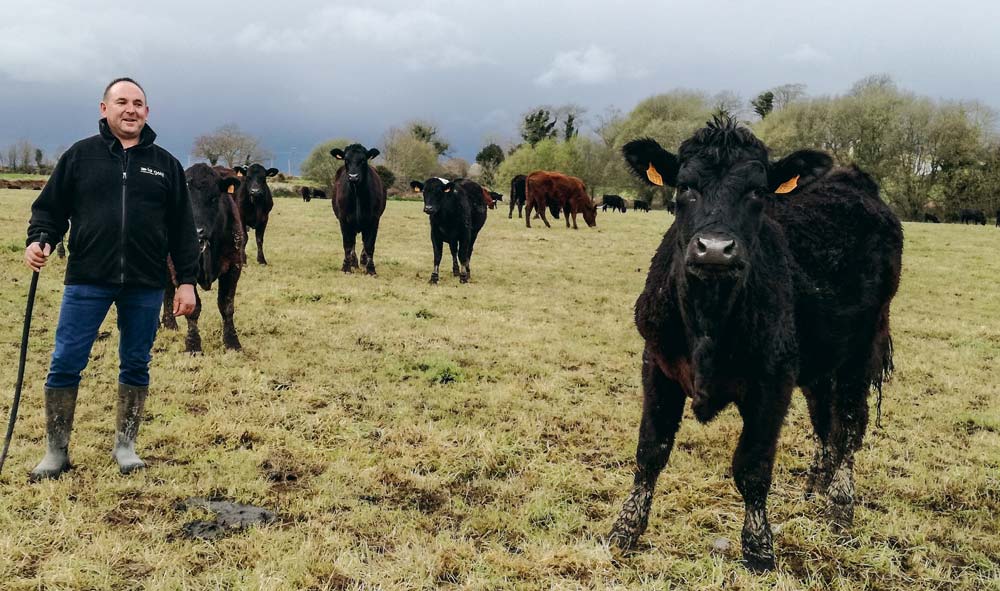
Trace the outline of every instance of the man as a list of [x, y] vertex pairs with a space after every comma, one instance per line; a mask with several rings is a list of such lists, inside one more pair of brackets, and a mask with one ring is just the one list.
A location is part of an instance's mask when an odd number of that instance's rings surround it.
[[[119, 352], [120, 366], [115, 440], [112, 453], [123, 475], [145, 466], [134, 450], [148, 389], [150, 352], [158, 325], [159, 307], [168, 275], [166, 255], [171, 255], [179, 284], [174, 301], [174, 315], [188, 315], [194, 308], [198, 245], [183, 169], [177, 160], [154, 142], [156, 135], [146, 124], [148, 107], [143, 89], [131, 78], [118, 78], [106, 87], [100, 106], [99, 134], [78, 142], [62, 155], [48, 182], [32, 206], [25, 257], [26, 264], [35, 271], [43, 269], [53, 245], [59, 242], [72, 221], [64, 290], [50, 369], [45, 385], [47, 453], [31, 473], [32, 480], [56, 478], [71, 467], [68, 453], [81, 371], [86, 367], [98, 330], [113, 302], [116, 306], [120, 333]], [[42, 231], [48, 235], [45, 245], [38, 242]]]

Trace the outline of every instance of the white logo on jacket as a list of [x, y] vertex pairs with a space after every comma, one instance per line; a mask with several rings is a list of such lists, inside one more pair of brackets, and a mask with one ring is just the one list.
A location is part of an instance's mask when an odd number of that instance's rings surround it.
[[165, 179], [165, 173], [145, 166], [141, 166], [139, 170], [143, 173], [161, 177]]

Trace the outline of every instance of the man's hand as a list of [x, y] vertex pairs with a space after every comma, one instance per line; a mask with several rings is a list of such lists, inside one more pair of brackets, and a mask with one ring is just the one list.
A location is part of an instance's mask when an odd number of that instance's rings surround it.
[[194, 311], [196, 303], [196, 298], [193, 284], [182, 284], [176, 288], [173, 306], [173, 316], [186, 316]]
[[45, 244], [43, 249], [39, 242], [33, 242], [26, 248], [24, 256], [25, 264], [35, 272], [40, 272], [45, 265], [48, 257], [51, 252], [51, 245]]

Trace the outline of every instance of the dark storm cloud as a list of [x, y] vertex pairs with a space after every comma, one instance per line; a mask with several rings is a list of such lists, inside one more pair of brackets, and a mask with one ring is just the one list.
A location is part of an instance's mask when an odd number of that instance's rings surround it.
[[993, 74], [1000, 65], [1000, 47], [994, 30], [999, 10], [994, 3], [959, 1], [933, 7], [907, 2], [748, 2], [682, 3], [647, 0], [628, 2], [459, 2], [450, 0], [366, 2], [181, 2], [132, 5], [99, 1], [89, 3], [6, 0], [4, 13], [18, 16], [0, 23], [0, 147], [23, 137], [51, 150], [95, 131], [98, 100], [106, 80], [124, 74], [135, 76], [146, 87], [151, 107], [150, 121], [167, 147], [184, 160], [194, 137], [231, 121], [265, 139], [283, 169], [295, 146], [297, 160], [323, 139], [348, 136], [375, 146], [388, 128], [417, 117], [435, 122], [460, 156], [471, 159], [485, 138], [514, 138], [520, 113], [535, 105], [573, 103], [587, 108], [593, 117], [612, 104], [626, 111], [645, 96], [679, 87], [716, 92], [731, 89], [746, 99], [773, 85], [804, 82], [811, 94], [840, 93], [865, 74], [888, 73], [903, 87], [933, 97], [979, 100], [1000, 108], [1000, 83]]

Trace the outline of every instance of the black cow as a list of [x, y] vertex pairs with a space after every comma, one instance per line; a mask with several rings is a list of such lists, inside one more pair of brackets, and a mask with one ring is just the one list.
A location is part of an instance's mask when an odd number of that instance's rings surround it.
[[622, 151], [630, 168], [649, 183], [677, 187], [677, 216], [653, 258], [644, 291], [636, 300], [635, 323], [645, 342], [642, 375], [644, 400], [637, 451], [634, 486], [609, 535], [612, 544], [631, 549], [647, 526], [656, 479], [668, 460], [688, 397], [696, 419], [706, 423], [732, 402], [744, 421], [733, 459], [732, 476], [745, 504], [742, 546], [744, 562], [753, 570], [774, 568], [774, 556], [766, 509], [778, 436], [796, 385], [805, 393], [818, 444], [807, 483], [807, 493], [826, 492], [829, 514], [838, 529], [851, 525], [854, 509], [853, 464], [868, 423], [868, 391], [878, 389], [893, 367], [889, 319], [890, 302], [898, 287], [903, 243], [902, 224], [880, 197], [876, 183], [857, 167], [833, 169], [829, 155], [806, 149], [772, 162], [765, 145], [748, 130], [727, 117], [717, 118], [682, 144], [676, 157], [648, 138], [627, 143]]
[[633, 202], [633, 210], [642, 210], [648, 213], [650, 211], [650, 207], [649, 202], [643, 200], [635, 199]]
[[[214, 281], [218, 280], [218, 307], [223, 320], [223, 342], [227, 349], [240, 350], [241, 346], [234, 324], [234, 307], [235, 295], [244, 260], [244, 232], [237, 203], [228, 195], [229, 188], [239, 186], [240, 181], [234, 177], [223, 176], [204, 163], [199, 163], [188, 168], [185, 172], [200, 249], [197, 283], [204, 290], [210, 290]], [[202, 346], [198, 325], [201, 309], [201, 299], [196, 287], [196, 307], [187, 317], [188, 332], [185, 340], [187, 352], [201, 352]], [[171, 276], [164, 294], [161, 323], [167, 329], [177, 329], [177, 323], [172, 313], [172, 308], [176, 282], [172, 262], [168, 259], [168, 267]]]
[[304, 186], [300, 188], [300, 193], [303, 199], [303, 201], [307, 202], [311, 201], [312, 196], [312, 192], [310, 187]]
[[986, 219], [984, 211], [980, 209], [960, 209], [960, 221], [964, 224], [970, 223], [985, 225], [986, 223]]
[[930, 223], [940, 223], [940, 219], [935, 214], [929, 213], [925, 213], [924, 216], [924, 221]]
[[525, 190], [525, 185], [526, 175], [518, 175], [512, 178], [511, 183], [509, 210], [508, 218], [511, 219], [515, 206], [517, 207], [519, 218], [523, 218], [522, 214], [526, 199]]
[[502, 202], [503, 200], [503, 194], [498, 193], [493, 191], [488, 191], [489, 194], [494, 202]]
[[676, 201], [673, 199], [668, 199], [666, 202], [666, 210], [671, 214], [676, 214]]
[[622, 213], [627, 213], [627, 207], [624, 200], [621, 196], [608, 194], [603, 194], [602, 211], [606, 212], [609, 207], [613, 210], [618, 210]]
[[325, 191], [321, 189], [314, 188], [312, 191], [312, 197], [316, 199], [327, 199], [327, 195]]
[[275, 176], [280, 172], [277, 168], [265, 168], [259, 164], [255, 163], [248, 166], [238, 166], [233, 169], [242, 176], [240, 185], [236, 193], [236, 200], [239, 205], [240, 214], [242, 219], [244, 236], [243, 251], [244, 263], [246, 246], [249, 238], [248, 233], [248, 228], [254, 228], [257, 248], [257, 263], [267, 265], [263, 247], [264, 236], [269, 219], [269, 214], [273, 207], [273, 199], [271, 191], [266, 182], [267, 178]]
[[352, 144], [343, 149], [335, 148], [329, 152], [334, 158], [344, 161], [344, 166], [337, 170], [334, 181], [332, 206], [341, 228], [344, 251], [343, 273], [351, 273], [353, 268], [359, 268], [359, 261], [355, 251], [357, 234], [361, 232], [363, 245], [360, 262], [368, 275], [376, 276], [374, 253], [380, 218], [386, 207], [386, 193], [381, 178], [368, 162], [380, 153], [377, 149], [367, 149], [359, 144]]
[[438, 178], [430, 178], [424, 182], [412, 181], [411, 186], [415, 192], [423, 192], [424, 210], [429, 216], [434, 259], [434, 266], [429, 283], [438, 284], [440, 262], [442, 257], [443, 243], [448, 243], [453, 261], [453, 275], [460, 276], [460, 283], [468, 283], [471, 274], [470, 263], [476, 239], [487, 218], [487, 207], [482, 196], [484, 191], [478, 183], [465, 179], [457, 179], [451, 182]]

